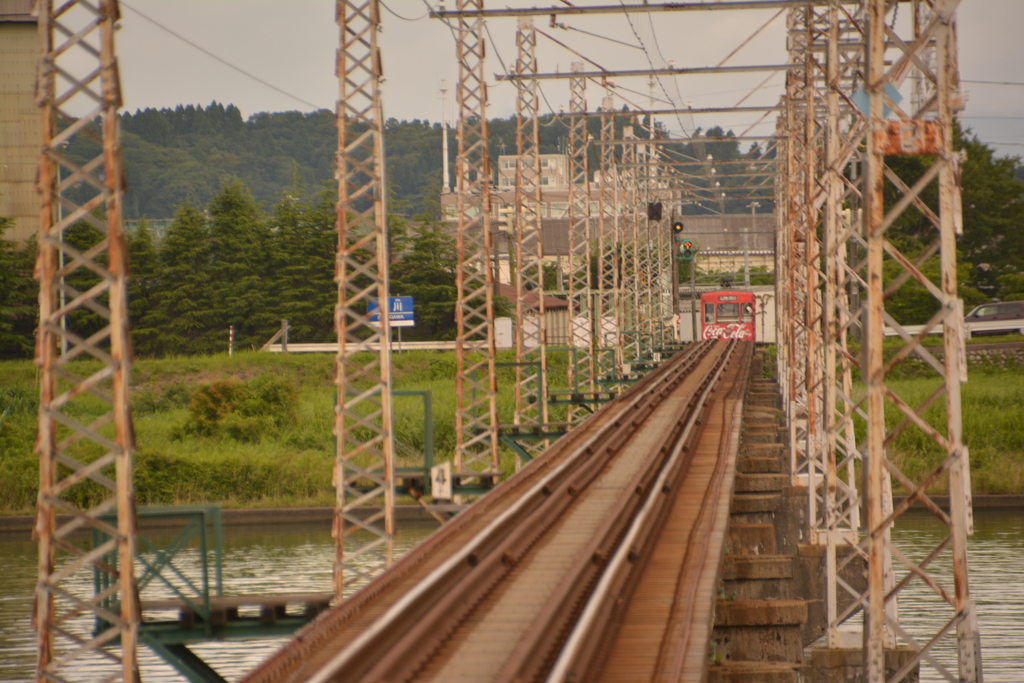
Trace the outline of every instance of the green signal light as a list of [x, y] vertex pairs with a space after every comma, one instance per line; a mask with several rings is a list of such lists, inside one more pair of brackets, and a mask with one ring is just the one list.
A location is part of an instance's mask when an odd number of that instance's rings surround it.
[[686, 240], [681, 243], [681, 260], [686, 261], [691, 261], [694, 256], [694, 246], [693, 242], [689, 240]]

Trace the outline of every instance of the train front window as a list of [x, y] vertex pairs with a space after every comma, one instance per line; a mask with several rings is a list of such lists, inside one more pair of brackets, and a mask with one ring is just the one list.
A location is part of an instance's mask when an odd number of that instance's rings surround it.
[[739, 303], [719, 303], [718, 308], [718, 322], [735, 322], [739, 321]]
[[749, 303], [744, 303], [742, 307], [742, 322], [753, 322], [753, 318], [754, 314], [753, 304]]
[[714, 303], [704, 303], [704, 323], [715, 323], [714, 312]]

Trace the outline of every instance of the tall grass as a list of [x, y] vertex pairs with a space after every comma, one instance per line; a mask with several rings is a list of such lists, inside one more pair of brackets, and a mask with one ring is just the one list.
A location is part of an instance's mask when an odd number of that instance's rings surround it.
[[[326, 354], [295, 354], [241, 353], [237, 355], [139, 360], [133, 365], [131, 395], [136, 442], [135, 469], [136, 496], [139, 504], [174, 504], [217, 502], [230, 506], [268, 506], [331, 505], [334, 499], [332, 476], [335, 453], [333, 426], [335, 398], [334, 357]], [[38, 458], [32, 451], [38, 407], [37, 375], [30, 361], [0, 362], [0, 413], [9, 406], [12, 410], [0, 426], [0, 514], [27, 513], [34, 507], [38, 484]], [[294, 419], [263, 429], [252, 438], [238, 438], [238, 429], [204, 433], [184, 428], [190, 419], [189, 402], [198, 387], [223, 380], [250, 385], [267, 376], [290, 381], [299, 397]], [[451, 459], [455, 444], [455, 360], [452, 352], [413, 351], [393, 355], [395, 391], [431, 391], [436, 460]], [[398, 449], [398, 466], [421, 465], [424, 443], [423, 402], [417, 397], [396, 396], [394, 404], [394, 427]], [[506, 367], [498, 369], [498, 412], [501, 423], [512, 422], [515, 369]], [[554, 352], [549, 359], [549, 387], [565, 387], [566, 358]], [[94, 400], [77, 405], [81, 418], [100, 414], [104, 404]], [[515, 466], [514, 456], [502, 447], [501, 470], [511, 472]], [[73, 363], [81, 375], [100, 366], [94, 362]], [[86, 444], [75, 454], [86, 460], [98, 456]], [[552, 410], [551, 421], [564, 420], [564, 408]], [[500, 352], [498, 362], [514, 361], [510, 352]], [[86, 498], [99, 492], [86, 486], [80, 495]]]
[[[985, 494], [1024, 493], [1024, 368], [1019, 367], [995, 371], [982, 365], [970, 368], [968, 383], [961, 386], [963, 439], [969, 450], [973, 493]], [[894, 465], [913, 482], [918, 483], [946, 457], [943, 449], [916, 424], [904, 425], [907, 416], [888, 400], [885, 407], [885, 419], [888, 432], [905, 426], [890, 446], [889, 456]], [[923, 405], [941, 385], [941, 380], [934, 378], [888, 379], [885, 385], [908, 405], [915, 408]], [[922, 414], [925, 420], [945, 436], [946, 412], [944, 396], [940, 396]], [[948, 483], [944, 478], [929, 489], [930, 493], [948, 493]], [[858, 441], [865, 439], [866, 423], [858, 417], [856, 423]], [[854, 395], [858, 398], [863, 396], [865, 386], [857, 384]], [[899, 493], [904, 491], [894, 479], [894, 486]]]
[[[335, 396], [332, 355], [243, 353], [238, 355], [136, 361], [133, 367], [131, 396], [136, 437], [135, 486], [139, 504], [218, 502], [232, 507], [331, 505], [335, 495], [331, 480], [334, 461], [333, 419]], [[1024, 493], [1024, 369], [993, 370], [972, 366], [969, 382], [963, 386], [964, 439], [970, 450], [973, 489], [977, 493]], [[190, 398], [198, 386], [222, 380], [246, 383], [267, 375], [290, 382], [298, 393], [296, 419], [262, 432], [257, 440], [241, 440], [224, 431], [208, 436], [184, 433]], [[33, 451], [38, 408], [37, 372], [29, 361], [0, 362], [0, 412], [11, 409], [0, 425], [0, 514], [28, 513], [35, 505], [38, 480], [38, 460]], [[436, 460], [451, 459], [455, 444], [454, 353], [418, 351], [393, 356], [395, 390], [432, 392]], [[394, 428], [398, 445], [398, 465], [407, 467], [421, 464], [424, 442], [422, 402], [417, 397], [397, 396], [394, 403]], [[941, 461], [941, 450], [915, 426], [897, 437], [891, 450], [893, 461], [912, 479], [917, 479]], [[911, 378], [888, 381], [888, 385], [911, 406], [920, 405], [938, 384], [936, 379]], [[506, 367], [498, 371], [498, 410], [501, 423], [512, 422], [515, 369]], [[549, 358], [549, 383], [552, 388], [565, 387], [565, 357], [556, 353]], [[944, 404], [941, 400], [925, 412], [931, 424], [944, 424]], [[102, 403], [85, 401], [75, 406], [83, 418], [102, 409]], [[508, 473], [516, 467], [513, 454], [502, 448], [501, 469]], [[886, 419], [890, 430], [903, 420], [895, 407], [887, 406]], [[564, 409], [552, 409], [551, 421], [564, 420]], [[498, 362], [512, 362], [512, 354], [503, 351]], [[85, 459], [99, 455], [83, 448], [79, 455]], [[75, 365], [80, 373], [92, 367], [84, 362]]]

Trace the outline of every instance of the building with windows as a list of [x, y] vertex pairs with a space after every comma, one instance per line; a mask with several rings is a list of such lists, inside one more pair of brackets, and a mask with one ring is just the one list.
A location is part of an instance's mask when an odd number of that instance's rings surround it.
[[[753, 269], [774, 270], [775, 236], [775, 217], [770, 211], [761, 213], [684, 215], [685, 237], [693, 241], [698, 249], [701, 272], [738, 272], [747, 264]], [[561, 154], [540, 155], [541, 201], [539, 211], [543, 224], [543, 252], [546, 260], [554, 265], [561, 281], [568, 270], [569, 238], [569, 157]], [[493, 254], [497, 277], [502, 282], [510, 282], [509, 253], [514, 240], [516, 155], [503, 155], [498, 157], [496, 180], [490, 191], [490, 207]], [[599, 215], [601, 174], [596, 171], [590, 185], [590, 213], [593, 221]], [[445, 193], [440, 197], [443, 214], [447, 221], [457, 224], [456, 193]], [[656, 224], [658, 229], [669, 230], [670, 212], [666, 209], [663, 222]], [[623, 197], [616, 195], [614, 213], [621, 216], [623, 211]], [[610, 177], [608, 181], [615, 185], [615, 177]]]
[[39, 43], [36, 19], [31, 14], [32, 0], [0, 0], [0, 216], [14, 218], [14, 227], [4, 237], [20, 244], [38, 232], [40, 223], [40, 200], [34, 188], [39, 155], [41, 132], [40, 114], [34, 102]]

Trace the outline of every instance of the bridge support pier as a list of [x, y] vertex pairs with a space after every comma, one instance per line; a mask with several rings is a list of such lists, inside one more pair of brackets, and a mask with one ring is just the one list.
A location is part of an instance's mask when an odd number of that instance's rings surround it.
[[[859, 683], [865, 679], [863, 646], [849, 648], [813, 648], [810, 653], [810, 681], [817, 683]], [[915, 652], [909, 648], [885, 649], [885, 673], [887, 680], [914, 658]], [[902, 679], [903, 683], [917, 683], [920, 679], [916, 665], [911, 672]]]
[[[827, 546], [808, 536], [808, 487], [792, 484], [782, 405], [776, 384], [753, 373], [745, 401], [743, 440], [739, 455], [729, 531], [729, 549], [725, 558], [709, 656], [708, 683], [756, 680], [772, 683], [860, 683], [867, 680], [863, 654], [863, 630], [859, 619], [840, 630], [840, 648], [817, 648], [814, 643], [824, 643], [828, 623], [826, 574]], [[860, 558], [845, 559], [855, 550], [847, 543], [839, 543], [836, 548], [840, 568], [838, 579], [857, 592], [867, 587], [867, 564]], [[886, 676], [890, 678], [914, 660], [914, 653], [908, 649], [885, 649]], [[919, 679], [917, 665], [912, 665], [902, 681], [916, 683]], [[844, 590], [838, 609], [844, 611], [852, 600]]]

